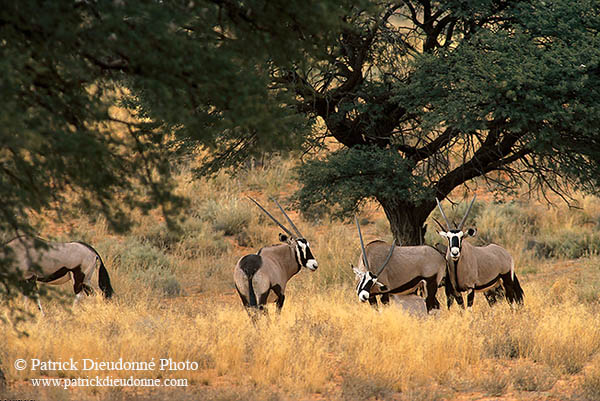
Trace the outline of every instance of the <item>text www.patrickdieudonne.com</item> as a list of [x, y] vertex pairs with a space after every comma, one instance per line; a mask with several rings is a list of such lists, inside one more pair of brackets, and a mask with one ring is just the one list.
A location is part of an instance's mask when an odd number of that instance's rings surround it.
[[98, 377], [74, 378], [34, 378], [28, 379], [33, 387], [60, 387], [66, 389], [74, 387], [188, 387], [188, 379], [184, 378], [169, 378], [165, 379], [155, 378], [135, 378], [131, 376], [128, 378]]
[[159, 371], [164, 372], [187, 371], [195, 371], [199, 369], [199, 364], [194, 361], [174, 361], [170, 358], [162, 358], [155, 361], [154, 357], [149, 361], [125, 361], [121, 358], [115, 361], [100, 361], [96, 359], [83, 358], [78, 360], [71, 358], [67, 360], [42, 360], [34, 358], [29, 360], [19, 359], [14, 361], [15, 369], [21, 371], [39, 372], [46, 375], [51, 371], [77, 371], [89, 374], [83, 377], [57, 378], [32, 378], [28, 379], [31, 385], [35, 387], [61, 387], [66, 389], [74, 387], [188, 387], [188, 378], [163, 378], [135, 377], [131, 374], [127, 377], [116, 377], [109, 375], [103, 376], [93, 374], [99, 371], [103, 372], [118, 371], [137, 371], [154, 372]]

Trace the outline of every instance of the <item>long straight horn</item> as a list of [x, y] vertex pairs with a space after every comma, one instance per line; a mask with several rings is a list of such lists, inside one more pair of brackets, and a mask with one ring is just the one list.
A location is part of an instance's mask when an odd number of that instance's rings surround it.
[[438, 225], [441, 229], [445, 231], [446, 230], [447, 230], [438, 220], [433, 217], [432, 218]]
[[470, 212], [476, 198], [476, 193], [468, 208], [463, 218], [458, 227], [458, 229], [462, 229], [463, 226]]
[[394, 240], [390, 248], [389, 254], [388, 255], [386, 259], [376, 274], [376, 276], [379, 276], [383, 271], [387, 265], [392, 256], [394, 250], [396, 245], [396, 241]]
[[359, 222], [357, 217], [355, 214], [355, 221], [358, 231], [361, 247], [363, 259], [363, 261], [368, 272], [370, 270], [369, 267], [365, 248]]
[[279, 204], [277, 200], [273, 198], [270, 198], [278, 207], [282, 212], [290, 224], [292, 228], [296, 233], [299, 239], [300, 238], [304, 238], [289, 216], [287, 214], [280, 204]]
[[276, 219], [265, 209], [255, 200], [249, 196], [247, 197], [252, 201], [269, 217], [279, 226], [291, 237], [293, 237], [293, 234], [284, 226]]
[[451, 225], [443, 210], [439, 201], [437, 197], [436, 198], [437, 205], [440, 211], [442, 216], [446, 222], [447, 226], [446, 230], [450, 230], [451, 229]]

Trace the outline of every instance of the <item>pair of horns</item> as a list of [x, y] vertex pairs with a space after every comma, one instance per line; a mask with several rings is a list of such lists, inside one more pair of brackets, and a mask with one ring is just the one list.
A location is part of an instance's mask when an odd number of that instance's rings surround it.
[[304, 238], [298, 229], [287, 214], [280, 204], [274, 198], [270, 198], [278, 207], [281, 211], [291, 226], [294, 231], [295, 231], [296, 235], [295, 235], [288, 229], [276, 219], [264, 208], [255, 200], [248, 196], [249, 199], [253, 202], [269, 217], [280, 227], [292, 238]]
[[[358, 217], [355, 214], [355, 221], [358, 231], [361, 246], [363, 262], [367, 270], [371, 271], [370, 270], [367, 257], [363, 239]], [[395, 239], [390, 248], [389, 254], [384, 262], [375, 275], [375, 276], [379, 276], [383, 271], [387, 265], [393, 253], [396, 244]]]
[[[441, 214], [446, 222], [447, 227], [445, 229], [443, 226], [439, 221], [434, 218], [433, 219], [440, 227], [443, 230], [449, 230], [451, 229], [451, 225], [442, 208], [440, 202], [436, 196], [436, 199], [437, 205], [441, 213]], [[464, 224], [471, 210], [473, 205], [476, 198], [476, 194], [475, 194], [463, 218], [458, 226], [455, 226], [456, 229], [461, 230], [462, 230]]]

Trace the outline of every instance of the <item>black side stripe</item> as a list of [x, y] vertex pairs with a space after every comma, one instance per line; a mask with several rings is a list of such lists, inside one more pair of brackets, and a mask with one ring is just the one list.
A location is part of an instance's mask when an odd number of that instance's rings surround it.
[[[381, 294], [385, 293], [389, 294], [393, 294], [405, 292], [414, 288], [418, 285], [420, 281], [424, 280], [428, 280], [434, 277], [435, 277], [435, 275], [430, 277], [425, 277], [419, 276], [413, 279], [399, 287], [383, 292], [379, 293]], [[372, 294], [375, 295], [377, 294]]]
[[483, 285], [477, 286], [474, 287], [474, 290], [478, 291], [483, 290], [491, 286], [497, 282], [500, 279], [501, 275], [499, 274], [498, 276], [489, 282]]
[[66, 267], [62, 267], [50, 275], [43, 277], [37, 278], [37, 281], [47, 283], [54, 281], [61, 278], [67, 274], [70, 270]]

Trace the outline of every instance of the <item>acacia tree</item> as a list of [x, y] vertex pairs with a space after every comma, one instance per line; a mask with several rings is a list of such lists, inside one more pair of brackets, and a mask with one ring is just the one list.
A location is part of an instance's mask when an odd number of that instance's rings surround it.
[[527, 183], [532, 190], [553, 191], [563, 195], [572, 187], [597, 192], [600, 155], [600, 5], [592, 0], [567, 1], [563, 0], [516, 1], [484, 0], [468, 2], [456, 1], [404, 0], [367, 10], [354, 9], [343, 18], [349, 25], [327, 49], [327, 56], [303, 68], [274, 70], [274, 81], [297, 94], [297, 109], [324, 122], [325, 130], [309, 138], [311, 149], [334, 141], [336, 150], [308, 161], [299, 168], [299, 179], [303, 186], [296, 195], [300, 205], [305, 211], [316, 205], [331, 207], [340, 215], [352, 214], [366, 199], [374, 199], [381, 205], [389, 221], [393, 235], [404, 244], [422, 244], [426, 228], [423, 224], [436, 205], [435, 198], [443, 199], [454, 189], [477, 177], [485, 177], [490, 189], [502, 191]]
[[[297, 134], [306, 128], [305, 118], [290, 107], [290, 94], [271, 92], [269, 71], [265, 67], [270, 61], [284, 67], [301, 55], [310, 55], [319, 49], [309, 47], [327, 38], [320, 30], [336, 32], [341, 22], [340, 2], [272, 1], [263, 7], [246, 8], [243, 3], [218, 0], [151, 2], [101, 0], [91, 1], [58, 1], [25, 0], [3, 3], [0, 9], [0, 168], [0, 234], [6, 239], [20, 233], [36, 234], [29, 218], [32, 212], [54, 210], [60, 218], [66, 203], [80, 205], [82, 214], [103, 214], [113, 229], [125, 229], [131, 224], [128, 213], [131, 208], [162, 208], [168, 223], [185, 202], [173, 194], [172, 169], [177, 156], [191, 143], [214, 149], [217, 144], [235, 140], [236, 135], [251, 136], [253, 147], [242, 146], [231, 153], [215, 154], [223, 164], [238, 162], [257, 149], [288, 149], [298, 145], [303, 138]], [[0, 295], [15, 294], [11, 289], [22, 281], [8, 270], [6, 256], [0, 248]], [[311, 43], [297, 40], [299, 26]]]

